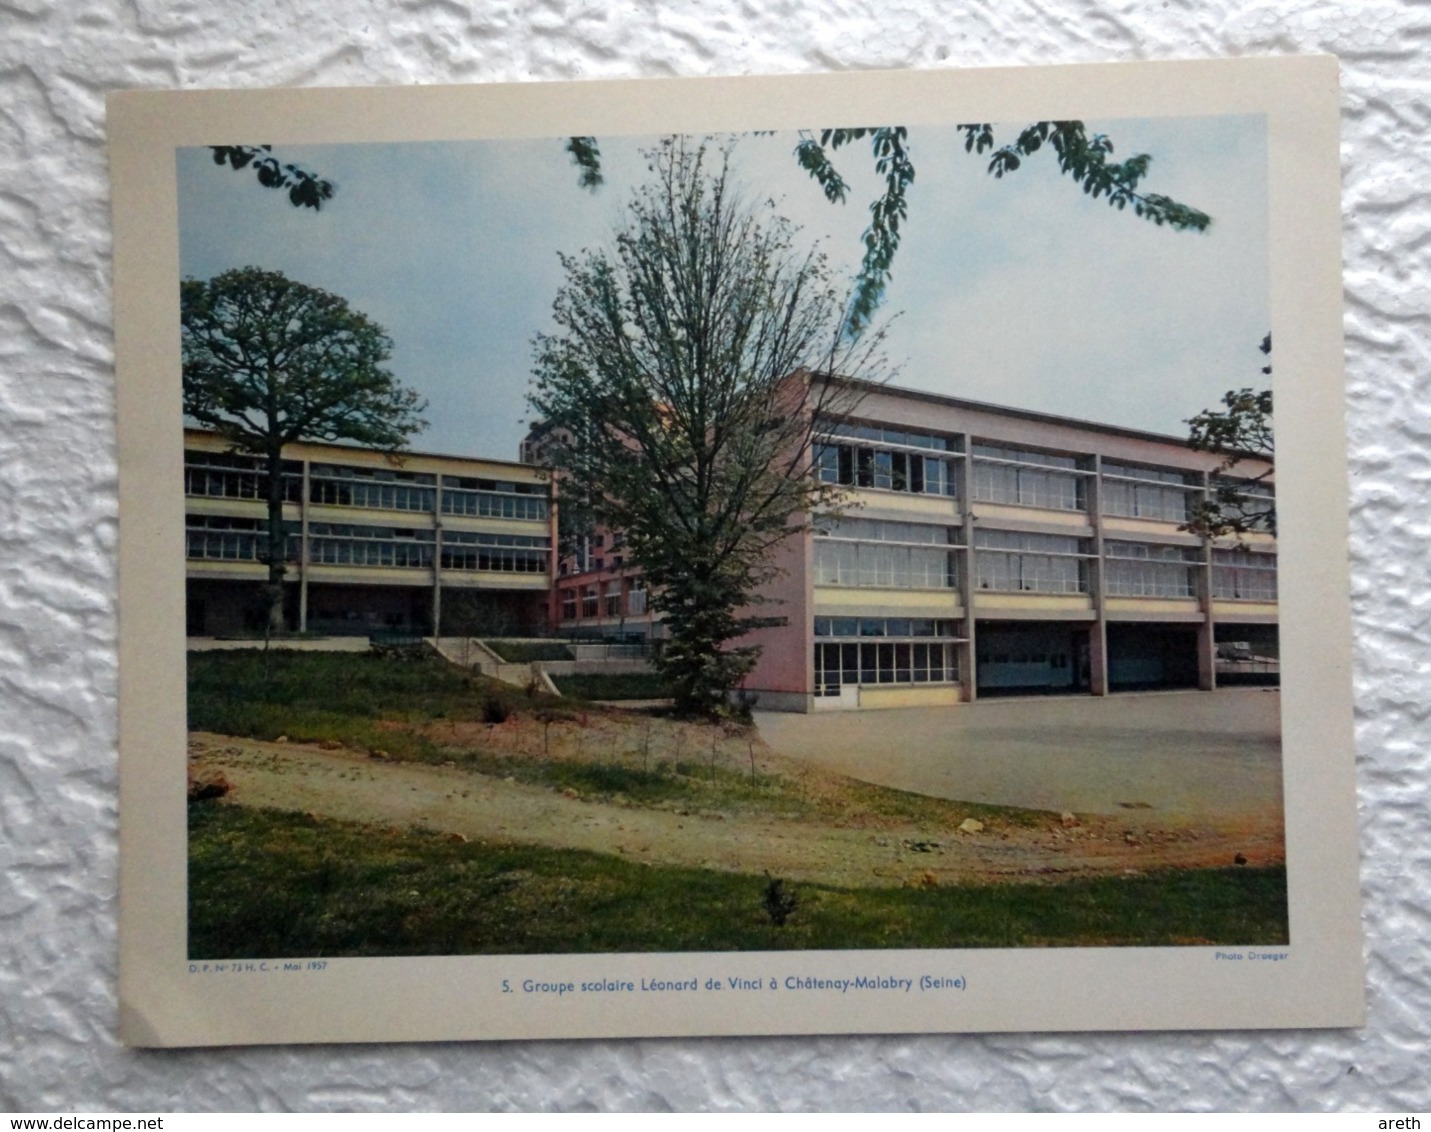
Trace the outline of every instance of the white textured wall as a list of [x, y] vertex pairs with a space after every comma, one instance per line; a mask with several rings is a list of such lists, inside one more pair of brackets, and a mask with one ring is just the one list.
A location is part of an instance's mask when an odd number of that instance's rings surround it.
[[[0, 926], [0, 1109], [805, 1108], [1427, 1108], [1431, 1019], [1431, 824], [1426, 797], [1431, 736], [1431, 301], [1431, 106], [1431, 7], [1409, 3], [1078, 0], [711, 0], [703, 4], [374, 0], [326, 4], [285, 0], [0, 0]], [[1360, 1032], [727, 1040], [130, 1052], [116, 1044], [115, 485], [108, 199], [102, 99], [107, 90], [596, 78], [1137, 59], [1334, 51], [1343, 61], [1346, 316], [1365, 928], [1369, 958], [1369, 1026]]]

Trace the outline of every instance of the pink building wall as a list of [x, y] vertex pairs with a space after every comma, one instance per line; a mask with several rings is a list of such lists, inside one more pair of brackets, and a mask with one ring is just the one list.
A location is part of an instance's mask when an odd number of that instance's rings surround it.
[[786, 623], [781, 627], [757, 630], [740, 639], [737, 644], [759, 645], [762, 651], [753, 670], [742, 684], [743, 689], [761, 697], [761, 707], [775, 707], [778, 699], [784, 707], [796, 706], [788, 701], [810, 696], [813, 683], [813, 656], [811, 645], [813, 626], [813, 540], [808, 528], [790, 536], [777, 547], [772, 562], [780, 573], [764, 590], [770, 601], [744, 611], [748, 616], [783, 617]]

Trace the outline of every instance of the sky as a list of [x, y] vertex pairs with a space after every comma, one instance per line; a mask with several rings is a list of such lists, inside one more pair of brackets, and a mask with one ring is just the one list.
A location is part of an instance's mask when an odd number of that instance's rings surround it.
[[[1269, 328], [1266, 126], [1261, 116], [1087, 121], [1088, 130], [1110, 136], [1118, 160], [1143, 151], [1154, 158], [1143, 188], [1197, 207], [1214, 218], [1206, 233], [1174, 232], [1092, 200], [1059, 171], [1047, 148], [1002, 180], [986, 173], [988, 158], [966, 154], [955, 127], [911, 126], [908, 146], [917, 171], [881, 317], [889, 320], [885, 352], [892, 385], [1177, 436], [1186, 435], [1186, 418], [1217, 404], [1224, 391], [1261, 382], [1259, 345]], [[561, 139], [278, 147], [279, 156], [333, 181], [336, 195], [318, 211], [292, 208], [283, 194], [259, 188], [252, 172], [217, 167], [206, 148], [177, 151], [181, 275], [203, 279], [243, 266], [261, 267], [342, 296], [385, 328], [395, 344], [388, 369], [428, 400], [428, 429], [410, 442], [413, 450], [514, 460], [527, 426], [533, 336], [552, 329], [551, 306], [564, 277], [559, 254], [609, 247], [631, 191], [646, 176], [642, 152], [655, 138], [600, 137], [605, 185], [584, 191]], [[843, 148], [833, 158], [852, 188], [846, 205], [831, 205], [791, 156], [798, 135], [785, 133], [737, 138], [731, 164], [748, 197], [799, 224], [800, 239], [819, 244], [840, 277], [854, 280], [871, 202], [880, 188], [866, 142]], [[995, 128], [999, 144], [1015, 138], [1021, 122]]]

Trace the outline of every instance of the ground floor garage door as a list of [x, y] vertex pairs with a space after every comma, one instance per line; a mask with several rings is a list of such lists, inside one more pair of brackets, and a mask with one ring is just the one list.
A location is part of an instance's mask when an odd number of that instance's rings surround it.
[[1088, 628], [1058, 624], [980, 623], [976, 639], [976, 684], [979, 695], [989, 695], [1042, 692], [1086, 692], [1089, 688]]
[[1177, 626], [1135, 623], [1109, 623], [1107, 629], [1108, 675], [1110, 692], [1166, 688], [1198, 687], [1197, 630], [1195, 626]]
[[[1090, 627], [1063, 623], [990, 623], [979, 624], [976, 641], [976, 684], [979, 695], [1050, 693], [1088, 693], [1091, 689]], [[1198, 686], [1197, 631], [1195, 626], [1135, 623], [1110, 623], [1106, 627], [1108, 682], [1110, 692]]]

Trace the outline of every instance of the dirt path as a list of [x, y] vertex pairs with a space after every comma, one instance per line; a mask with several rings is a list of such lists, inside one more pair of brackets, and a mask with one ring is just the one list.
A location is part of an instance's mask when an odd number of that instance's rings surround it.
[[698, 867], [844, 886], [887, 886], [985, 883], [1135, 873], [1157, 868], [1227, 866], [1240, 854], [1253, 866], [1282, 860], [1281, 831], [1237, 818], [1217, 826], [1146, 819], [1135, 811], [1126, 816], [1086, 815], [1069, 827], [1052, 814], [1046, 825], [1031, 827], [992, 820], [979, 831], [920, 827], [853, 814], [849, 824], [740, 813], [693, 813], [600, 801], [456, 768], [381, 760], [348, 751], [196, 733], [190, 737], [190, 771], [197, 776], [222, 775], [232, 787], [225, 803], [300, 811], [324, 817], [403, 829], [416, 826], [473, 840], [521, 843], [619, 854], [634, 862]]

